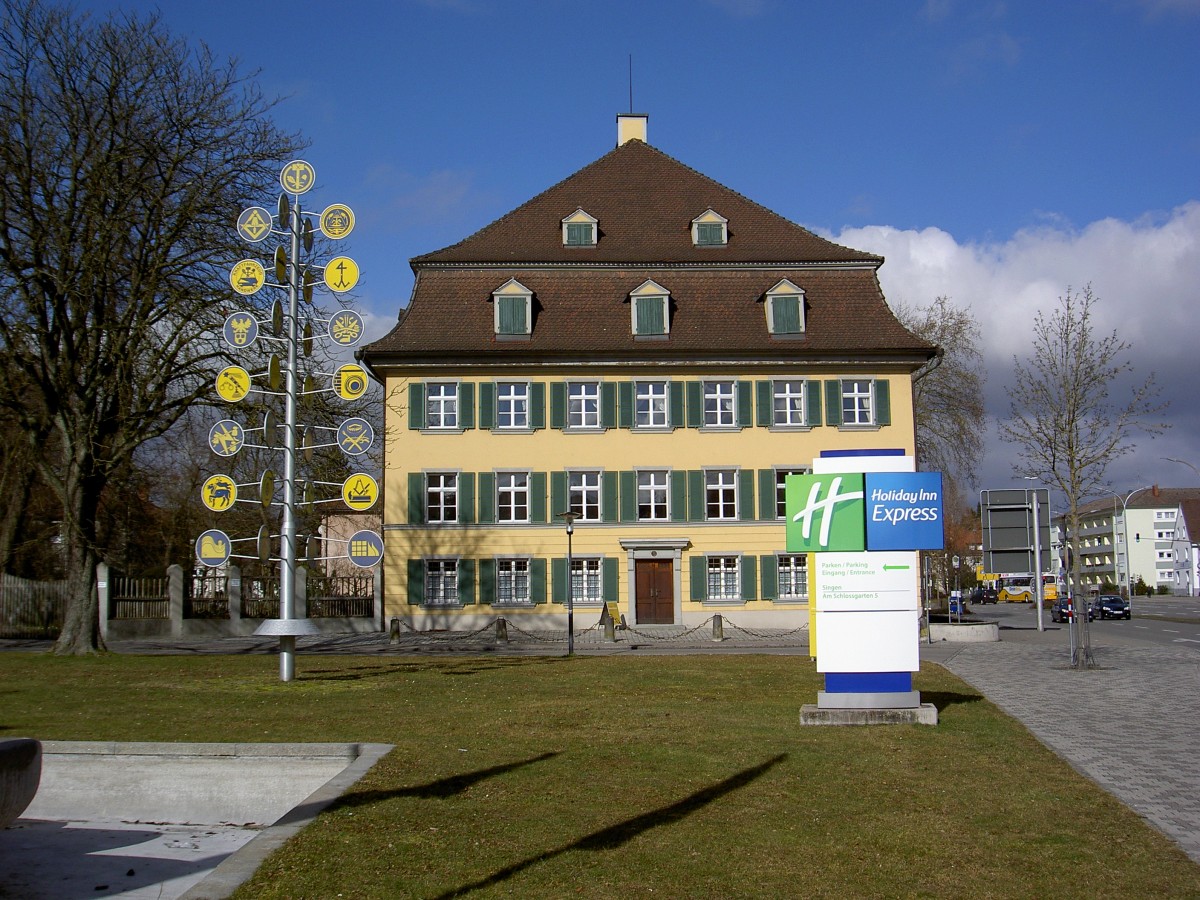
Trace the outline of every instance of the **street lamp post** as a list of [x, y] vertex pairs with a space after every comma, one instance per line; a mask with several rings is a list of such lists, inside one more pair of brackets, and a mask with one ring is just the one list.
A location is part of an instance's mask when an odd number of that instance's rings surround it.
[[1117, 540], [1115, 513], [1115, 503], [1112, 529], [1114, 542], [1118, 556], [1114, 561], [1114, 574], [1116, 578], [1118, 590], [1121, 586], [1121, 575], [1117, 562], [1123, 548], [1125, 559], [1125, 568], [1124, 575], [1125, 591], [1129, 604], [1130, 612], [1132, 616], [1132, 595], [1128, 534], [1127, 505], [1134, 495], [1151, 487], [1151, 485], [1137, 488], [1130, 492], [1123, 498], [1116, 492], [1106, 489], [1116, 499], [1121, 501], [1122, 507], [1122, 528], [1121, 541]]
[[[1191, 545], [1190, 540], [1188, 546], [1188, 557], [1186, 570], [1188, 573], [1188, 592], [1189, 596], [1193, 596], [1194, 587], [1192, 582], [1196, 567], [1196, 561], [1192, 558]], [[1176, 458], [1164, 457], [1162, 459], [1184, 465], [1200, 476], [1200, 470], [1194, 465], [1184, 460]]]
[[[1041, 563], [1040, 528], [1040, 520], [1039, 499], [1037, 493], [1038, 487], [1033, 487], [1032, 492], [1032, 499], [1034, 574], [1034, 597], [1037, 613], [1037, 627], [1039, 632], [1044, 631], [1043, 586]], [[1025, 480], [1030, 480], [1037, 484], [1036, 476], [1024, 476]]]
[[572, 538], [574, 529], [573, 523], [580, 515], [572, 510], [557, 514], [564, 519], [567, 538], [566, 578], [566, 597], [568, 621], [568, 656], [572, 656], [574, 651], [573, 628], [573, 605]]

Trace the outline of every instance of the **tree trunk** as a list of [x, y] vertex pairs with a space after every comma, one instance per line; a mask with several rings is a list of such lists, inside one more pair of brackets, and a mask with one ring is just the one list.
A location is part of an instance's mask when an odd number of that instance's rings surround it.
[[88, 655], [106, 649], [100, 632], [96, 570], [98, 560], [96, 533], [97, 513], [102, 480], [99, 476], [89, 478], [76, 474], [81, 467], [76, 461], [71, 467], [77, 470], [69, 480], [67, 495], [64, 499], [66, 555], [66, 578], [68, 589], [63, 628], [54, 648], [56, 655]]

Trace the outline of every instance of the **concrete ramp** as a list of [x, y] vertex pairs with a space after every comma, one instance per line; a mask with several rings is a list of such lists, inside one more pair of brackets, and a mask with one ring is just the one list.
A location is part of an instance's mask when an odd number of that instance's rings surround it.
[[0, 895], [30, 898], [80, 896], [139, 898], [225, 898], [251, 876], [260, 863], [366, 773], [392, 746], [380, 744], [245, 744], [58, 742], [43, 742], [42, 782], [32, 803], [9, 829], [0, 830], [0, 853], [9, 871], [0, 873]]

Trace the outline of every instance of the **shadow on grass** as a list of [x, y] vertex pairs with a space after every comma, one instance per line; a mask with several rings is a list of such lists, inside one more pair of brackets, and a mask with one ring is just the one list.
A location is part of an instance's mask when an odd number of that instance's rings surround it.
[[742, 771], [712, 786], [694, 793], [671, 805], [630, 818], [585, 836], [573, 842], [539, 854], [499, 870], [488, 877], [439, 895], [437, 899], [456, 897], [496, 885], [537, 864], [575, 850], [602, 851], [617, 849], [634, 838], [654, 828], [675, 823], [725, 795], [748, 785], [787, 758], [787, 754], [780, 754], [759, 765]]
[[391, 790], [374, 790], [354, 791], [341, 795], [334, 808], [362, 806], [397, 798], [444, 799], [461, 793], [477, 783], [557, 756], [558, 752], [548, 752], [528, 759], [452, 776], [425, 784]]
[[949, 707], [957, 704], [978, 702], [984, 699], [981, 694], [969, 694], [957, 692], [921, 690], [920, 695], [922, 702], [932, 703], [937, 709], [939, 713]]

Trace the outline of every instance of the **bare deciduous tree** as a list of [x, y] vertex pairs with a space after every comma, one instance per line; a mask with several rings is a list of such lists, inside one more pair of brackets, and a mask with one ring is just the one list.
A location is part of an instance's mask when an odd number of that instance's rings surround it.
[[949, 297], [939, 296], [926, 306], [896, 305], [895, 312], [898, 320], [911, 332], [937, 345], [943, 352], [915, 374], [913, 390], [918, 464], [922, 470], [943, 472], [964, 487], [974, 480], [981, 454], [984, 419], [983, 385], [986, 379], [979, 350], [980, 329], [970, 310], [955, 305]]
[[11, 411], [31, 448], [38, 472], [61, 500], [70, 598], [57, 653], [89, 653], [100, 645], [93, 574], [98, 560], [97, 514], [105, 484], [128, 465], [139, 445], [162, 434], [211, 386], [212, 370], [222, 349], [212, 337], [224, 311], [216, 301], [239, 247], [232, 223], [240, 207], [270, 191], [280, 163], [300, 148], [298, 137], [281, 132], [267, 117], [272, 105], [233, 62], [221, 63], [205, 48], [194, 49], [170, 34], [158, 18], [116, 14], [99, 21], [36, 0], [4, 0], [0, 44], [0, 348], [7, 357], [0, 374], [0, 405]]
[[[1066, 495], [1068, 540], [1078, 539], [1080, 502], [1104, 485], [1105, 472], [1111, 462], [1134, 449], [1134, 433], [1157, 434], [1169, 426], [1155, 420], [1167, 405], [1160, 401], [1153, 374], [1134, 386], [1123, 403], [1109, 397], [1117, 382], [1134, 371], [1128, 358], [1131, 347], [1114, 332], [1106, 336], [1095, 334], [1093, 308], [1097, 301], [1089, 283], [1081, 292], [1067, 291], [1051, 314], [1039, 312], [1034, 319], [1029, 357], [1022, 359], [1014, 356], [1015, 374], [1011, 396], [1011, 426], [1005, 430], [1005, 438], [1017, 446], [1018, 458], [1013, 471], [1020, 476], [1032, 476]], [[1076, 615], [1075, 625], [1080, 631], [1074, 666], [1094, 667], [1086, 615]], [[1080, 553], [1072, 553], [1071, 579], [1074, 590], [1081, 584]]]

